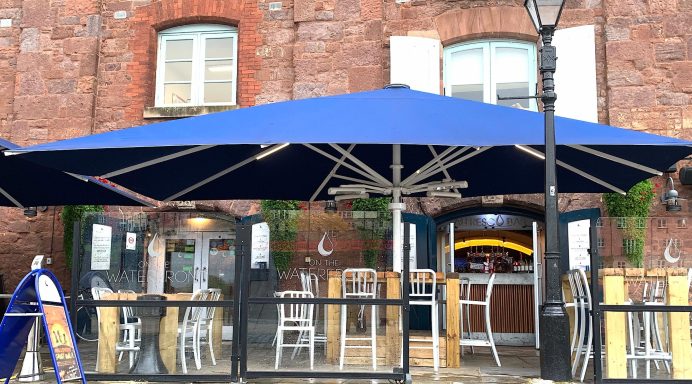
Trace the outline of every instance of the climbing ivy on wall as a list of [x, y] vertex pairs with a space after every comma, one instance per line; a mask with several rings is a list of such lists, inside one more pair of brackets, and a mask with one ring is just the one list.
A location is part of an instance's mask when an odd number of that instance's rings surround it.
[[385, 196], [380, 198], [357, 199], [352, 202], [352, 211], [373, 212], [377, 212], [377, 218], [368, 222], [366, 218], [358, 227], [361, 238], [364, 240], [363, 259], [366, 267], [376, 269], [378, 255], [383, 251], [383, 242], [386, 230], [380, 222], [389, 212], [388, 205], [391, 200]]
[[653, 183], [649, 180], [645, 180], [636, 184], [624, 195], [613, 193], [607, 193], [603, 195], [603, 200], [609, 216], [623, 220], [622, 226], [624, 245], [624, 254], [627, 260], [634, 266], [639, 267], [643, 266], [644, 252], [644, 248], [646, 237], [646, 221], [655, 195]]
[[298, 211], [300, 206], [300, 202], [296, 200], [261, 200], [261, 207], [262, 214], [270, 229], [270, 242], [271, 256], [278, 271], [287, 271], [292, 261], [295, 250], [295, 244], [298, 232], [297, 228], [298, 220]]
[[66, 264], [69, 269], [72, 265], [73, 246], [74, 228], [74, 222], [80, 222], [85, 214], [91, 212], [103, 212], [103, 206], [99, 205], [76, 205], [74, 206], [65, 206], [61, 213], [61, 219], [63, 223], [64, 234], [63, 241], [64, 253], [65, 251]]

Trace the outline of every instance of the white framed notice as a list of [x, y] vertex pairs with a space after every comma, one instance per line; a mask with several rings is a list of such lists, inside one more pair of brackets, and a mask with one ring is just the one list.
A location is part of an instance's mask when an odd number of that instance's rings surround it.
[[590, 222], [589, 218], [584, 220], [568, 222], [568, 236], [569, 258], [569, 269], [575, 269], [580, 268], [586, 270], [590, 269], [590, 257], [589, 253], [590, 243]]
[[91, 254], [91, 270], [110, 270], [111, 248], [111, 243], [112, 227], [98, 224], [93, 224]]
[[126, 241], [125, 246], [126, 244], [126, 250], [136, 250], [136, 237], [137, 237], [136, 233], [127, 232], [126, 235]]
[[255, 224], [252, 226], [251, 245], [251, 268], [255, 269], [260, 268], [260, 263], [265, 263], [265, 267], [268, 267], [269, 259], [269, 249], [270, 231], [267, 222]]

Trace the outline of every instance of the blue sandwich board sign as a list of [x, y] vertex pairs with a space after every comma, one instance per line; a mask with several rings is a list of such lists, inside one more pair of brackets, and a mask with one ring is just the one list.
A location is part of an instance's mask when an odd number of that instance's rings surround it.
[[62, 290], [56, 278], [50, 271], [43, 269], [35, 269], [25, 276], [16, 289], [10, 301], [5, 314], [0, 325], [0, 376], [8, 383], [13, 374], [21, 354], [26, 347], [28, 335], [37, 317], [41, 320], [55, 371], [55, 375], [58, 383], [78, 380], [86, 384], [83, 370]]

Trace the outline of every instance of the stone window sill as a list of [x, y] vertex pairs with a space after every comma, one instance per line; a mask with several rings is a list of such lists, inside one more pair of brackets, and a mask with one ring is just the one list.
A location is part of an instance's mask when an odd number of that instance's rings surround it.
[[147, 119], [170, 118], [176, 118], [196, 116], [200, 115], [237, 109], [238, 105], [232, 105], [228, 106], [193, 106], [171, 107], [144, 107], [143, 118]]

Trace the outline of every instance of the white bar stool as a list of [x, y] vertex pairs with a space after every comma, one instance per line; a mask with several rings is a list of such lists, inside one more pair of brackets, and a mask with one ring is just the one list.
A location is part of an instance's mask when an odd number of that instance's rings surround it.
[[[362, 268], [354, 268], [350, 269], [345, 269], [342, 273], [342, 298], [376, 299], [377, 295], [377, 273], [374, 269]], [[372, 366], [373, 370], [377, 370], [377, 350], [376, 346], [377, 338], [376, 332], [377, 326], [377, 316], [376, 305], [372, 305], [370, 327], [371, 337], [347, 337], [347, 305], [341, 305], [341, 319], [340, 358], [340, 369], [343, 369], [346, 348], [359, 349], [371, 348], [372, 354]], [[371, 346], [357, 345], [347, 345], [347, 341], [369, 341]], [[360, 305], [359, 317], [364, 315], [364, 311], [365, 305]]]
[[[283, 348], [289, 347], [300, 348], [309, 347], [310, 363], [310, 370], [314, 369], [314, 343], [315, 329], [313, 319], [314, 304], [310, 303], [279, 303], [279, 321], [276, 334], [277, 336], [276, 346], [275, 369], [278, 369], [283, 353]], [[305, 291], [285, 291], [279, 293], [279, 298], [314, 298], [313, 293]], [[304, 339], [299, 336], [294, 344], [284, 343], [284, 331], [298, 331], [300, 334], [307, 333], [308, 337]]]
[[[467, 304], [465, 307], [462, 303], [459, 308], [461, 313], [460, 318], [461, 323], [460, 332], [463, 338], [464, 328], [464, 312], [466, 313], [467, 337], [469, 339], [471, 339], [470, 312], [470, 308]], [[460, 280], [460, 297], [465, 298], [466, 301], [470, 300], [470, 296], [472, 288], [472, 284], [470, 278], [466, 277], [462, 277]], [[463, 358], [465, 348], [462, 344], [460, 351]], [[474, 347], [470, 345], [471, 353], [474, 353]]]
[[[301, 271], [300, 274], [301, 284], [303, 291], [307, 291], [313, 294], [314, 297], [320, 297], [319, 278], [315, 273], [309, 273], [306, 271]], [[326, 313], [324, 313], [325, 319], [322, 323], [322, 333], [315, 333], [314, 340], [316, 343], [320, 343], [324, 345], [324, 351], [326, 356], [326, 348], [327, 342], [325, 326], [326, 328]], [[320, 305], [315, 305], [313, 315], [314, 315], [313, 324], [316, 328], [319, 321], [320, 313]], [[299, 337], [300, 342], [304, 342], [306, 340], [307, 336], [305, 332], [300, 332]], [[300, 350], [298, 347], [295, 347], [291, 357], [293, 360]]]
[[496, 275], [494, 272], [488, 280], [486, 292], [484, 301], [476, 301], [464, 299], [460, 300], [460, 309], [464, 305], [475, 305], [484, 307], [487, 340], [463, 338], [463, 332], [460, 332], [460, 345], [463, 346], [467, 345], [470, 346], [486, 346], [491, 348], [493, 354], [498, 367], [501, 365], [497, 352], [492, 334], [490, 314], [490, 303], [494, 282]]
[[[439, 333], [438, 310], [436, 295], [436, 272], [430, 269], [412, 269], [410, 273], [409, 305], [430, 306], [431, 314], [432, 346], [410, 346], [409, 349], [432, 349], [434, 364], [434, 371], [439, 371]], [[426, 342], [426, 339], [422, 339], [408, 338], [412, 342]]]

